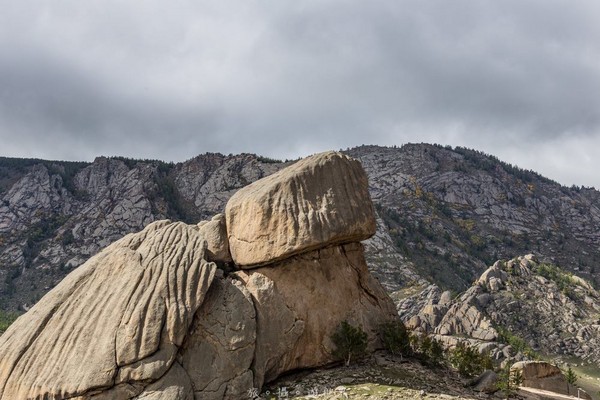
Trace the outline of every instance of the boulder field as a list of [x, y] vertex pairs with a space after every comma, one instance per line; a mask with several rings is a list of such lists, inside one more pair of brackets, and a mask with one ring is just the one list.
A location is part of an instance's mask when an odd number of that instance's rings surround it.
[[377, 332], [380, 323], [397, 318], [394, 305], [379, 283], [369, 274], [360, 241], [375, 234], [375, 220], [365, 174], [359, 162], [337, 152], [326, 152], [309, 157], [238, 191], [227, 204], [224, 214], [196, 225], [158, 221], [111, 244], [65, 278], [0, 337], [0, 399], [238, 399], [288, 371], [325, 365], [335, 361], [331, 336], [344, 319], [368, 332], [370, 349], [379, 347]]

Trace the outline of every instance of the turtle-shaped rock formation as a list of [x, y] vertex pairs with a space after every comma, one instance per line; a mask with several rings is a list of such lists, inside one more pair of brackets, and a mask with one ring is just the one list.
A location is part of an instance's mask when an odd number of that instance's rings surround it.
[[[108, 246], [69, 275], [0, 336], [0, 399], [210, 399], [237, 399], [290, 370], [320, 366], [334, 361], [331, 336], [343, 319], [360, 325], [369, 335], [371, 349], [378, 345], [376, 330], [380, 323], [397, 317], [393, 303], [367, 269], [360, 241], [374, 234], [375, 222], [365, 174], [358, 162], [334, 151], [312, 156], [240, 190], [228, 203], [225, 214], [196, 225], [159, 221]], [[226, 265], [228, 273], [217, 267]]]

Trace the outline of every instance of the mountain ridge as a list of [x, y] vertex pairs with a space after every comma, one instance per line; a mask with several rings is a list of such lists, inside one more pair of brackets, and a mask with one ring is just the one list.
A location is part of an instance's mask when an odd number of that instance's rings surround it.
[[[361, 146], [343, 152], [360, 160], [369, 177], [369, 189], [377, 211], [377, 234], [365, 243], [369, 267], [390, 293], [414, 283], [431, 282], [455, 291], [463, 291], [495, 260], [531, 253], [599, 284], [600, 273], [596, 268], [600, 259], [600, 193], [592, 188], [565, 187], [531, 171], [526, 171], [475, 150], [428, 144], [407, 144], [400, 147]], [[225, 202], [240, 188], [290, 164], [246, 153], [228, 156], [218, 153], [206, 153], [180, 163], [100, 157], [89, 163], [23, 160], [0, 157], [0, 307], [6, 310], [26, 309], [69, 272], [107, 244], [156, 220], [167, 218], [191, 223], [206, 219], [223, 210]]]

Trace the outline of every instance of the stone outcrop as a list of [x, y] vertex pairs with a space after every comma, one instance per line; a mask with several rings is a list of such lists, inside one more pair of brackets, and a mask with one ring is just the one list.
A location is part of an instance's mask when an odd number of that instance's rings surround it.
[[207, 242], [207, 258], [211, 261], [222, 263], [230, 263], [232, 260], [229, 249], [229, 243], [227, 237], [227, 231], [225, 217], [223, 214], [217, 214], [209, 221], [203, 221], [198, 224], [200, 234]]
[[521, 375], [522, 381], [521, 386], [528, 388], [540, 389], [545, 391], [567, 395], [571, 395], [583, 399], [592, 400], [592, 397], [584, 391], [568, 383], [560, 368], [556, 366], [543, 361], [525, 361], [516, 363], [511, 366], [511, 370], [518, 371]]
[[180, 361], [193, 383], [194, 391], [203, 399], [242, 398], [250, 388], [254, 387], [254, 375], [251, 368], [256, 352], [256, 315], [253, 300], [245, 286], [236, 279], [219, 277], [213, 284], [204, 304], [196, 316], [191, 329], [180, 353]]
[[470, 386], [472, 386], [475, 391], [482, 392], [490, 394], [494, 393], [498, 391], [498, 376], [494, 371], [490, 370], [486, 370], [470, 382]]
[[[261, 266], [251, 269], [231, 264], [230, 249], [236, 259], [234, 247], [227, 241], [243, 226], [253, 226], [256, 215], [233, 212], [233, 229], [221, 215], [195, 225], [165, 221], [154, 222], [138, 233], [128, 235], [109, 246], [73, 272], [0, 337], [0, 399], [42, 398], [65, 399], [237, 399], [288, 371], [325, 365], [335, 361], [331, 336], [342, 321], [346, 320], [368, 332], [370, 350], [378, 347], [377, 329], [382, 322], [397, 318], [394, 305], [381, 286], [368, 272], [363, 247], [358, 241], [372, 233], [373, 209], [366, 190], [366, 179], [358, 163], [336, 153], [325, 153], [301, 161], [265, 183], [277, 204], [269, 203], [272, 221], [304, 221], [305, 225], [297, 230], [302, 240], [286, 235], [270, 245], [270, 251], [261, 253]], [[248, 243], [261, 243], [270, 232], [264, 229], [244, 231]], [[277, 224], [263, 226], [281, 234]], [[331, 190], [326, 185], [335, 181], [340, 186]], [[252, 190], [261, 192], [259, 180]], [[306, 247], [294, 247], [300, 242], [310, 244]], [[314, 230], [325, 229], [321, 236]], [[226, 271], [217, 267], [227, 265]]]
[[[377, 347], [375, 341], [379, 324], [396, 317], [394, 305], [382, 288], [368, 272], [361, 243], [352, 243], [346, 245], [330, 247], [299, 255], [266, 267], [241, 271], [235, 274], [243, 281], [255, 300], [258, 327], [257, 342], [257, 355], [262, 355], [255, 360], [257, 383], [263, 378], [268, 382], [285, 371], [321, 366], [333, 360], [331, 354], [334, 348], [330, 337], [344, 319], [368, 332], [372, 348]], [[339, 303], [333, 299], [345, 299]]]
[[[455, 341], [448, 338], [458, 336], [491, 355], [496, 360], [516, 361], [525, 360], [531, 351], [579, 358], [596, 363], [600, 361], [600, 325], [597, 317], [600, 310], [600, 294], [585, 280], [552, 265], [541, 263], [534, 255], [526, 255], [507, 261], [498, 261], [484, 272], [469, 289], [450, 302], [441, 300], [441, 290], [433, 285], [416, 294], [397, 303], [399, 312], [409, 328], [425, 333], [434, 334], [451, 347]], [[509, 339], [517, 344], [516, 348], [508, 343]]]
[[293, 255], [322, 247], [324, 243], [331, 244], [342, 244], [367, 239], [375, 233], [376, 224], [368, 189], [367, 177], [359, 162], [337, 152], [325, 152], [302, 160], [272, 175], [245, 187], [232, 196], [226, 207], [227, 228], [232, 256], [238, 266], [245, 268], [263, 265], [289, 257]]
[[182, 223], [169, 224], [164, 221], [150, 225], [140, 233], [128, 235], [89, 260], [85, 265], [73, 272], [26, 314], [17, 320], [0, 339], [0, 394], [2, 399], [49, 398], [68, 398], [85, 395], [90, 396], [109, 391], [114, 398], [129, 398], [140, 394], [147, 381], [156, 381], [169, 370], [185, 337], [196, 311], [202, 303], [214, 276], [215, 266], [204, 261], [204, 242], [195, 229]]

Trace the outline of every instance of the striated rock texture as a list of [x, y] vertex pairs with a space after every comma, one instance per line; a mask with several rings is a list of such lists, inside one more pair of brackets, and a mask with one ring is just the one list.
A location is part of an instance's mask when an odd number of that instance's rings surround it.
[[196, 311], [202, 303], [215, 274], [215, 265], [203, 261], [205, 244], [195, 229], [184, 224], [162, 221], [150, 225], [140, 233], [128, 235], [105, 249], [71, 274], [26, 314], [19, 318], [0, 339], [0, 399], [53, 398], [60, 399], [86, 395], [93, 396], [108, 391], [113, 398], [130, 398], [141, 393], [147, 381], [156, 381], [166, 373], [173, 363]]
[[232, 156], [208, 153], [181, 163], [175, 164], [158, 161], [99, 157], [91, 163], [56, 162], [37, 160], [0, 158], [0, 308], [10, 310], [27, 310], [71, 271], [103, 248], [129, 233], [137, 232], [153, 221], [168, 219], [193, 223], [210, 218], [223, 210], [228, 199], [238, 189], [264, 176], [281, 169], [281, 164], [270, 160], [262, 161], [256, 155], [244, 154]]
[[367, 177], [359, 162], [337, 152], [326, 152], [309, 157], [240, 190], [231, 197], [226, 208], [227, 230], [233, 259], [238, 266], [248, 268], [266, 264], [321, 247], [323, 243], [336, 244], [355, 242], [369, 238], [375, 233], [376, 227], [372, 204], [369, 195]]
[[[323, 202], [328, 224], [343, 234], [345, 244], [339, 245], [341, 235], [314, 236], [311, 251], [300, 254], [286, 253], [287, 241], [280, 242], [280, 249], [273, 247], [273, 255], [259, 268], [245, 270], [230, 264], [226, 224], [222, 215], [196, 225], [164, 221], [154, 222], [138, 233], [128, 235], [109, 246], [73, 272], [28, 312], [17, 320], [0, 339], [0, 399], [199, 399], [236, 399], [291, 370], [321, 366], [335, 361], [331, 336], [342, 321], [347, 320], [367, 331], [371, 350], [378, 348], [377, 328], [383, 322], [398, 318], [393, 303], [382, 287], [368, 272], [362, 245], [356, 241], [366, 236], [365, 221], [374, 221], [369, 195], [365, 198], [355, 197], [352, 202]], [[295, 174], [298, 164], [279, 174], [279, 201], [289, 206], [271, 210], [273, 220], [301, 220], [298, 216], [307, 210], [304, 197], [286, 189], [292, 184], [304, 188], [319, 188], [313, 180], [334, 175], [343, 181], [345, 174], [354, 177], [360, 165], [344, 156], [328, 153], [302, 161], [300, 165], [306, 170], [322, 169], [319, 174]], [[242, 213], [235, 217], [237, 225], [250, 226], [256, 215]], [[259, 229], [246, 238], [251, 242], [260, 241], [266, 232]], [[342, 164], [323, 162], [323, 157], [342, 158]], [[236, 271], [227, 275], [215, 261]], [[361, 213], [350, 212], [338, 207], [361, 208]], [[273, 180], [264, 182], [269, 188]], [[253, 187], [260, 188], [260, 180]]]

